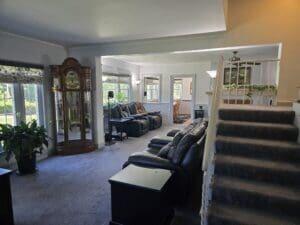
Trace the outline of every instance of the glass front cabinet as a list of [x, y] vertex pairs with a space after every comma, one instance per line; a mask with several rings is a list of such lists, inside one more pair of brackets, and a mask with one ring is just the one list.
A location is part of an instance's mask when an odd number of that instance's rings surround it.
[[76, 154], [83, 153], [95, 150], [95, 146], [92, 139], [92, 118], [91, 95], [91, 69], [88, 67], [81, 66], [77, 60], [73, 58], [67, 58], [62, 65], [53, 65], [50, 67], [53, 80], [53, 87], [55, 106], [55, 117], [57, 150], [59, 154]]

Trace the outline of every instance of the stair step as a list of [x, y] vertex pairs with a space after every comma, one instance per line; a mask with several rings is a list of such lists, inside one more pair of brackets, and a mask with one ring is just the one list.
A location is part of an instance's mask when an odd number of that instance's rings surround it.
[[264, 160], [260, 160], [242, 157], [236, 156], [232, 156], [217, 154], [215, 161], [215, 174], [219, 175], [235, 177], [266, 182], [269, 182], [286, 186], [300, 187], [300, 179], [296, 179], [300, 176], [300, 164], [295, 164], [283, 162], [279, 162]]
[[180, 208], [176, 208], [175, 210], [175, 214], [170, 225], [181, 225], [185, 224], [192, 225], [201, 225], [201, 216], [200, 216], [198, 211], [194, 210]]
[[220, 109], [219, 110], [219, 118], [222, 120], [231, 120], [240, 121], [257, 122], [272, 123], [293, 124], [295, 116], [295, 112], [290, 110], [282, 110], [268, 109], [270, 110], [262, 109], [234, 109], [222, 108]]
[[218, 124], [217, 131], [218, 135], [239, 137], [254, 138], [273, 140], [293, 141], [297, 141], [298, 135], [298, 129], [295, 125], [283, 124], [259, 123], [254, 122], [236, 121], [230, 121], [220, 120]]
[[230, 177], [215, 176], [214, 178], [212, 190], [213, 190], [212, 197], [212, 201], [234, 206], [239, 207], [243, 207], [266, 211], [266, 212], [275, 213], [281, 216], [288, 216], [295, 217], [299, 216], [300, 194], [298, 190], [275, 185], [272, 185], [260, 182], [248, 181]]
[[286, 142], [270, 140], [266, 140], [245, 138], [235, 137], [217, 136], [216, 143], [216, 152], [222, 154], [235, 155], [248, 157], [253, 158], [270, 159], [279, 161], [296, 162], [300, 163], [300, 145], [294, 142]]
[[282, 217], [281, 218], [273, 214], [268, 216], [265, 212], [256, 211], [234, 207], [218, 204], [214, 204], [209, 207], [208, 222], [209, 225], [295, 225], [300, 224], [300, 221], [295, 219]]

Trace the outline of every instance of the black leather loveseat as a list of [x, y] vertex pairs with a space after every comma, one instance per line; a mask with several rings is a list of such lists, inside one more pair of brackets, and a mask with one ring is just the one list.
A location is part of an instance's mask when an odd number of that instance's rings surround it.
[[[196, 124], [190, 129], [186, 129], [177, 133], [172, 142], [171, 142], [160, 149], [154, 148], [149, 148], [142, 152], [138, 152], [131, 155], [123, 166], [124, 167], [130, 164], [146, 167], [166, 169], [174, 171], [174, 182], [171, 192], [174, 192], [174, 199], [176, 204], [185, 202], [195, 185], [195, 182], [203, 179], [198, 177], [201, 172], [201, 167], [206, 134], [207, 122], [203, 121], [197, 124]], [[202, 182], [199, 186], [202, 187]]]
[[147, 114], [148, 119], [149, 117], [150, 125], [150, 130], [153, 130], [161, 127], [162, 123], [162, 117], [159, 111], [157, 112], [148, 112], [145, 108], [142, 103], [138, 102], [135, 102], [130, 105], [134, 105], [136, 107], [131, 107], [131, 109], [135, 110], [133, 109], [135, 108], [137, 113], [140, 113]]
[[[149, 128], [149, 119], [144, 115], [131, 115], [130, 111], [129, 110], [128, 105], [124, 104], [125, 105], [117, 104], [111, 110], [111, 117], [114, 119], [129, 118], [133, 119], [125, 126], [125, 131], [129, 137], [138, 137], [148, 132]], [[122, 128], [116, 127], [117, 131], [118, 131]]]
[[[111, 110], [111, 116], [113, 119], [130, 118], [133, 120], [129, 122], [125, 128], [125, 131], [129, 137], [138, 137], [146, 133], [150, 130], [156, 129], [162, 126], [162, 117], [160, 113], [161, 112], [147, 112], [141, 103], [135, 102], [131, 102], [133, 103], [125, 104], [118, 104], [114, 106]], [[120, 130], [117, 126], [117, 130], [119, 131]]]
[[162, 126], [162, 117], [160, 113], [161, 112], [150, 112], [146, 111], [146, 110], [142, 103], [138, 102], [133, 102], [128, 105], [129, 107], [130, 112], [132, 115], [137, 114], [141, 114], [146, 115], [149, 120], [149, 125], [150, 125], [149, 129], [152, 130], [159, 128]]

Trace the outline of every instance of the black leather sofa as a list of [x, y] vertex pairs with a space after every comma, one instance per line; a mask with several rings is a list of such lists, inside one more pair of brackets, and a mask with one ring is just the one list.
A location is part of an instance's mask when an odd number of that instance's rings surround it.
[[133, 102], [128, 105], [131, 115], [143, 115], [147, 116], [147, 117], [149, 121], [149, 125], [150, 125], [149, 129], [152, 130], [159, 128], [162, 126], [162, 117], [160, 113], [161, 112], [147, 112], [142, 103], [137, 102]]
[[[124, 168], [130, 164], [146, 167], [166, 169], [174, 171], [174, 178], [171, 192], [174, 192], [174, 204], [180, 204], [184, 203], [193, 189], [196, 181], [199, 182], [199, 174], [200, 172], [202, 177], [201, 167], [203, 156], [207, 125], [207, 121], [202, 121], [189, 129], [185, 129], [177, 133], [174, 137], [173, 141], [169, 143], [160, 149], [154, 148], [149, 148], [142, 152], [138, 152], [131, 155], [123, 166]], [[198, 185], [200, 189], [202, 184]], [[202, 178], [200, 178], [200, 179], [202, 183]]]
[[[143, 115], [131, 115], [130, 111], [127, 105], [116, 104], [111, 110], [111, 117], [115, 119], [128, 118], [132, 118], [132, 120], [126, 125], [125, 130], [125, 131], [129, 137], [138, 137], [148, 132], [149, 128], [149, 119]], [[121, 128], [117, 127], [116, 128], [119, 133], [120, 129]]]
[[[162, 117], [160, 113], [161, 112], [147, 112], [141, 103], [134, 102], [127, 104], [118, 104], [111, 108], [111, 117], [114, 119], [128, 118], [132, 118], [132, 119], [125, 128], [125, 131], [129, 137], [139, 137], [151, 130], [161, 127], [162, 123]], [[117, 127], [117, 132], [121, 129]]]

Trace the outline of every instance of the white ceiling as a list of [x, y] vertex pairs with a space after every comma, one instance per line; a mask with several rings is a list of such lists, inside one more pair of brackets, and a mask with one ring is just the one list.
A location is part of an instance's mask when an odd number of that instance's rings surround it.
[[186, 35], [220, 31], [224, 31], [226, 28], [224, 14], [223, 0], [0, 0], [0, 30], [68, 46], [75, 45], [142, 39]]
[[278, 58], [279, 45], [275, 44], [274, 45], [256, 46], [236, 47], [232, 48], [220, 49], [208, 49], [191, 52], [178, 52], [158, 54], [132, 55], [110, 56], [106, 56], [109, 58], [113, 58], [134, 64], [139, 65], [164, 64], [187, 63], [192, 63], [204, 61], [217, 61], [220, 56], [223, 56], [226, 61], [233, 55], [232, 52], [236, 50], [238, 51], [238, 56], [242, 59], [274, 59]]

